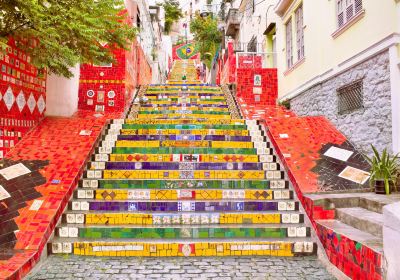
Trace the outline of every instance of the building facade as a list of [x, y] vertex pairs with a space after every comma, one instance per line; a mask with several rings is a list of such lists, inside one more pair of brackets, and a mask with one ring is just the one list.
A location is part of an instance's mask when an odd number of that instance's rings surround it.
[[290, 100], [291, 109], [300, 115], [324, 115], [331, 121], [359, 148], [366, 153], [371, 153], [371, 143], [380, 150], [386, 147], [395, 152], [400, 151], [400, 70], [400, 3], [396, 0], [346, 0], [323, 1], [301, 0], [280, 0], [274, 10], [280, 17], [276, 27], [276, 45], [278, 60], [279, 97], [281, 101]]

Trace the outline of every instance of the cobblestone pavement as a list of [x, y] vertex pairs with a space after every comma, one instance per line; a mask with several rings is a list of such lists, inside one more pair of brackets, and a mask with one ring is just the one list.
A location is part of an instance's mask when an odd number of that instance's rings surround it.
[[120, 258], [116, 257], [112, 258], [87, 257], [71, 256], [60, 256], [52, 255], [31, 274], [26, 278], [31, 280], [42, 279], [72, 279], [76, 280], [81, 279], [217, 279], [221, 280], [230, 279], [262, 279], [266, 280], [275, 279], [283, 280], [288, 279], [296, 280], [303, 279], [311, 279], [326, 280], [335, 278], [329, 274], [319, 261], [314, 257], [276, 258], [266, 257], [214, 258]]

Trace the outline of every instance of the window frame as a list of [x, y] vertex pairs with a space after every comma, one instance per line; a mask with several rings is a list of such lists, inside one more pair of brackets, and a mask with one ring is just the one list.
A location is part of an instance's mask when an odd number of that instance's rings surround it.
[[[335, 1], [336, 9], [336, 19], [337, 29], [341, 29], [342, 28], [348, 24], [355, 18], [359, 15], [364, 11], [363, 7], [363, 3], [362, 0], [337, 0]], [[339, 17], [342, 16], [342, 18]]]
[[[294, 64], [293, 53], [293, 24], [292, 17], [290, 17], [285, 24], [285, 32], [286, 36], [285, 40], [286, 48], [286, 61], [287, 67], [288, 69], [292, 68]], [[290, 33], [289, 35], [289, 31], [290, 29]]]
[[[298, 61], [302, 60], [305, 56], [304, 35], [304, 14], [303, 3], [301, 3], [297, 8], [295, 11], [295, 15], [296, 33], [296, 41], [297, 61]], [[298, 12], [302, 11], [301, 12], [301, 13]]]

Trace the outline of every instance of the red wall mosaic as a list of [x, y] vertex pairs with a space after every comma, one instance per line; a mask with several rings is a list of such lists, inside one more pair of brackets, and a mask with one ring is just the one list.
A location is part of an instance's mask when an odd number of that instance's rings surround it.
[[[98, 118], [94, 117], [92, 111], [78, 111], [72, 118], [55, 118], [47, 117], [25, 137], [21, 140], [20, 144], [13, 148], [6, 157], [6, 161], [21, 162], [26, 164], [31, 161], [44, 163], [34, 171], [40, 173], [44, 179], [44, 183], [39, 183], [34, 187], [38, 195], [32, 200], [31, 196], [26, 196], [22, 207], [15, 208], [13, 203], [5, 204], [6, 208], [2, 210], [2, 214], [10, 216], [18, 230], [15, 234], [15, 239], [7, 244], [0, 244], [5, 250], [0, 250], [0, 279], [20, 279], [29, 272], [38, 260], [58, 220], [69, 200], [88, 160], [89, 155], [94, 148], [104, 126], [109, 118], [123, 118], [123, 113], [110, 113]], [[90, 131], [89, 135], [80, 135], [81, 130]], [[25, 188], [25, 182], [19, 182], [19, 189]], [[26, 185], [32, 182], [28, 173], [26, 180]], [[31, 209], [32, 205], [39, 202], [39, 208]], [[12, 180], [24, 180], [24, 176]], [[14, 234], [15, 228], [11, 228], [11, 233]], [[6, 228], [2, 227], [3, 235]]]
[[[327, 209], [320, 205], [316, 205], [306, 194], [327, 191], [335, 191], [334, 185], [327, 189], [321, 182], [321, 173], [315, 172], [321, 160], [324, 148], [330, 145], [341, 146], [345, 145], [346, 149], [351, 149], [351, 145], [347, 141], [346, 137], [342, 134], [324, 117], [297, 117], [294, 113], [279, 106], [263, 106], [247, 103], [245, 99], [239, 98], [238, 103], [245, 118], [261, 120], [267, 129], [267, 133], [287, 171], [294, 188], [322, 243], [331, 262], [352, 279], [382, 279], [382, 255], [362, 244], [350, 239], [316, 223], [316, 220], [335, 219], [335, 209]], [[334, 170], [327, 169], [328, 176], [335, 178]], [[346, 186], [351, 190], [352, 185], [349, 181]], [[351, 164], [358, 164], [350, 159]], [[358, 184], [358, 188], [364, 187]], [[337, 186], [342, 190], [342, 186]]]
[[260, 56], [239, 56], [238, 61], [238, 68], [252, 69], [253, 68], [262, 68], [262, 57]]
[[151, 83], [151, 66], [146, 61], [145, 55], [141, 47], [136, 43], [131, 45], [131, 50], [127, 51], [121, 49], [113, 51], [116, 63], [108, 66], [98, 66], [87, 64], [81, 66], [80, 73], [79, 99], [78, 106], [79, 109], [101, 112], [122, 112], [126, 109], [133, 97], [134, 90], [136, 86]]
[[[266, 106], [267, 105], [275, 105], [277, 100], [278, 92], [277, 73], [277, 69], [273, 68], [270, 69], [266, 68], [240, 68], [236, 69], [237, 89], [237, 97], [243, 99], [246, 104], [258, 104]], [[255, 80], [257, 76], [261, 77], [261, 81], [260, 86], [256, 84]]]
[[219, 73], [221, 84], [231, 84], [235, 82], [236, 78], [236, 55], [235, 57], [233, 42], [228, 42], [226, 50], [226, 53], [219, 59], [220, 71]]
[[34, 126], [42, 119], [45, 111], [46, 103], [46, 72], [40, 71], [30, 63], [30, 57], [21, 51], [14, 40], [10, 40], [7, 48], [4, 52], [0, 52], [0, 62], [1, 66], [0, 79], [0, 159]]
[[352, 279], [363, 280], [379, 280], [383, 279], [382, 272], [382, 255], [367, 247], [362, 244], [357, 242], [337, 233], [332, 230], [320, 225], [317, 225], [317, 233], [324, 247], [329, 260], [337, 267]]

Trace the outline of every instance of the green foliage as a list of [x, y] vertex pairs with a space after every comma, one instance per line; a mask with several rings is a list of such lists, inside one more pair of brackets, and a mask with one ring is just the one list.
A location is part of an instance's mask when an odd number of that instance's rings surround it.
[[290, 110], [290, 101], [289, 99], [285, 99], [285, 100], [279, 102], [279, 106], [280, 105], [284, 107], [289, 110]]
[[[124, 11], [124, 0], [9, 0], [0, 2], [0, 40], [3, 45], [7, 43], [9, 36], [20, 42], [26, 42], [26, 39], [36, 39], [40, 44], [33, 49], [28, 43], [18, 44], [21, 49], [31, 56], [33, 64], [39, 68], [47, 68], [49, 72], [68, 77], [73, 76], [68, 67], [72, 67], [79, 63], [108, 64], [114, 62], [112, 50], [116, 48], [128, 49], [135, 37], [137, 30], [126, 23], [128, 15]], [[102, 47], [106, 42], [109, 48]]]
[[190, 28], [191, 31], [194, 35], [194, 40], [197, 42], [202, 61], [206, 64], [209, 69], [211, 67], [211, 63], [218, 49], [222, 39], [222, 33], [218, 29], [218, 24], [217, 19], [213, 18], [210, 16], [203, 18], [197, 14], [196, 17], [191, 21]]
[[165, 19], [164, 32], [165, 34], [169, 34], [171, 30], [173, 24], [183, 17], [183, 14], [179, 4], [179, 1], [173, 0], [164, 0], [164, 2], [163, 3], [159, 3], [158, 5], [163, 7], [165, 12]]
[[386, 194], [389, 194], [390, 183], [394, 185], [396, 184], [399, 166], [398, 164], [399, 154], [393, 156], [389, 154], [386, 148], [383, 151], [381, 156], [375, 147], [371, 145], [373, 152], [373, 156], [371, 157], [366, 156], [367, 160], [371, 164], [370, 177], [370, 183], [371, 183], [377, 180], [383, 180], [385, 185], [385, 190]]

